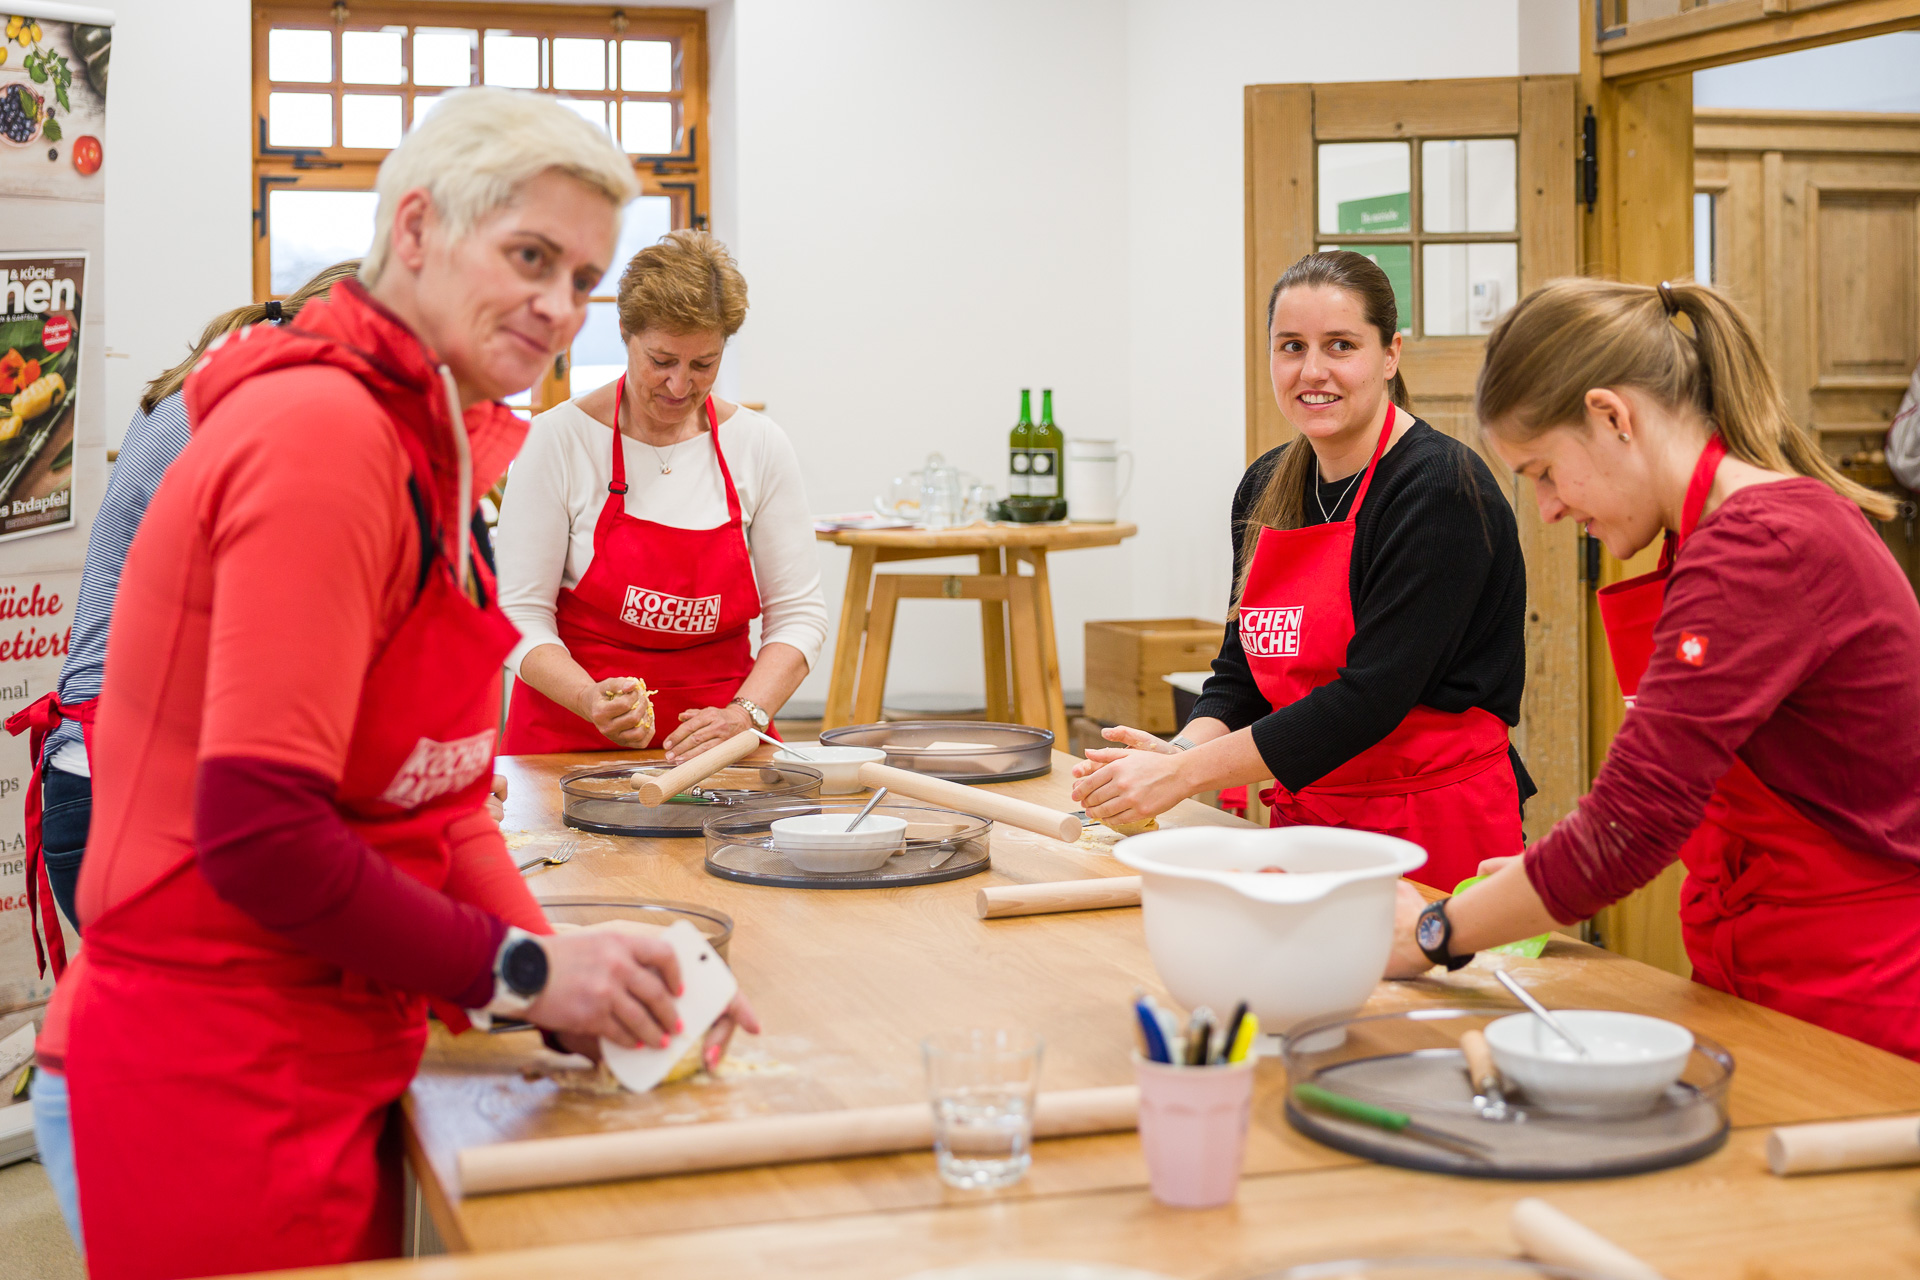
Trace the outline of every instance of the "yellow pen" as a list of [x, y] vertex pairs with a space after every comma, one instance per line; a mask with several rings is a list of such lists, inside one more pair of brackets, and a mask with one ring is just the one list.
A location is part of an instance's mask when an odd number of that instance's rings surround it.
[[1226, 1059], [1228, 1063], [1235, 1064], [1246, 1060], [1252, 1051], [1254, 1043], [1259, 1033], [1259, 1021], [1256, 1014], [1249, 1012], [1241, 1021]]

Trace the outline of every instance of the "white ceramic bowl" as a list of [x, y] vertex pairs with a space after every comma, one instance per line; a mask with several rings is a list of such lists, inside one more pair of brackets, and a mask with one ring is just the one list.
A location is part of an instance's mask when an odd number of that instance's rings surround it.
[[1530, 1012], [1500, 1018], [1485, 1027], [1485, 1035], [1502, 1076], [1539, 1106], [1558, 1113], [1613, 1118], [1640, 1115], [1650, 1111], [1681, 1074], [1694, 1045], [1693, 1033], [1678, 1024], [1644, 1015], [1603, 1010], [1555, 1010], [1553, 1016], [1586, 1045], [1592, 1056], [1586, 1059]]
[[771, 827], [774, 846], [799, 868], [816, 873], [858, 872], [877, 869], [905, 846], [906, 820], [877, 814], [871, 815], [852, 833], [845, 829], [858, 813], [809, 814], [775, 821]]
[[[1296, 826], [1264, 831], [1202, 827], [1152, 832], [1121, 841], [1115, 856], [1141, 873], [1144, 923], [1150, 954], [1169, 991], [1181, 1005], [1230, 1010], [1245, 998], [1266, 1032], [1282, 1032], [1305, 1019], [1356, 1013], [1380, 982], [1392, 941], [1397, 879], [1426, 862], [1426, 852], [1411, 842], [1372, 833], [1324, 827]], [[1286, 874], [1261, 873], [1265, 867], [1281, 867]]]
[[813, 744], [796, 744], [797, 750], [780, 750], [774, 757], [777, 762], [798, 764], [816, 769], [822, 776], [821, 795], [853, 794], [865, 789], [858, 776], [861, 764], [884, 762], [887, 752], [877, 748], [830, 746]]

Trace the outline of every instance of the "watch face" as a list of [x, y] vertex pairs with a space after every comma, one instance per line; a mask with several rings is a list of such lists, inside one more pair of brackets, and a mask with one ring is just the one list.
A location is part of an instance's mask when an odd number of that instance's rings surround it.
[[1439, 913], [1429, 911], [1421, 915], [1416, 926], [1416, 941], [1422, 949], [1430, 951], [1438, 949], [1445, 940], [1446, 929], [1444, 919]]
[[544, 990], [548, 976], [548, 958], [540, 944], [530, 939], [522, 939], [509, 949], [503, 958], [501, 975], [507, 986], [516, 994], [524, 998], [531, 998]]

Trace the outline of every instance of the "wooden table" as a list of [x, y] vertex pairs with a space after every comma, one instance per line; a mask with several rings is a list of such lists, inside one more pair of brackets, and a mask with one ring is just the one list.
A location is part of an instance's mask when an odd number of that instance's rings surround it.
[[[951, 529], [845, 530], [818, 533], [816, 538], [852, 549], [823, 727], [879, 721], [895, 615], [900, 598], [969, 599], [981, 601], [987, 719], [1051, 729], [1062, 747], [1068, 739], [1046, 555], [1051, 551], [1115, 545], [1137, 532], [1137, 526], [1122, 523], [980, 524]], [[972, 575], [874, 574], [875, 563], [957, 556], [976, 555], [979, 571]], [[1019, 574], [1022, 562], [1031, 568], [1031, 575]]]
[[[1542, 1193], [1681, 1278], [1811, 1275], [1851, 1248], [1920, 1268], [1919, 1170], [1779, 1180], [1764, 1172], [1757, 1149], [1770, 1125], [1920, 1109], [1920, 1065], [1562, 937], [1536, 962], [1482, 958], [1460, 973], [1380, 986], [1370, 1011], [1437, 1003], [1509, 1004], [1491, 976], [1495, 964], [1520, 965], [1547, 1004], [1630, 1008], [1676, 1019], [1727, 1045], [1738, 1061], [1729, 1104], [1736, 1133], [1726, 1150], [1687, 1168], [1635, 1178], [1537, 1187], [1408, 1173], [1370, 1165], [1299, 1136], [1281, 1118], [1279, 1065], [1260, 1067], [1255, 1120], [1238, 1207], [1198, 1214], [1162, 1210], [1149, 1199], [1138, 1139], [1129, 1133], [1042, 1143], [1025, 1182], [995, 1195], [959, 1194], [940, 1184], [929, 1152], [460, 1199], [453, 1169], [462, 1145], [601, 1128], [915, 1101], [923, 1096], [915, 1040], [932, 1029], [980, 1023], [1030, 1027], [1049, 1037], [1043, 1087], [1070, 1088], [1128, 1082], [1126, 998], [1136, 985], [1159, 990], [1134, 909], [980, 922], [971, 907], [983, 885], [1126, 873], [1111, 856], [996, 827], [991, 871], [959, 882], [894, 891], [799, 891], [734, 884], [704, 875], [699, 841], [591, 839], [573, 862], [532, 877], [536, 893], [648, 895], [720, 906], [738, 922], [730, 959], [768, 1028], [737, 1050], [749, 1072], [636, 1097], [574, 1095], [519, 1073], [541, 1053], [531, 1034], [437, 1038], [406, 1103], [408, 1149], [436, 1228], [452, 1250], [568, 1246], [555, 1252], [427, 1263], [436, 1277], [556, 1274], [712, 1277], [751, 1271], [897, 1278], [921, 1266], [996, 1255], [1102, 1258], [1190, 1276], [1284, 1258], [1324, 1257], [1366, 1243], [1402, 1249], [1422, 1242], [1505, 1252], [1503, 1212], [1521, 1194]], [[508, 758], [508, 829], [553, 832], [558, 823], [555, 776], [582, 756]], [[1065, 808], [1070, 758], [1057, 756], [1054, 774], [1000, 789]], [[1162, 820], [1169, 825], [1240, 823], [1190, 801]]]

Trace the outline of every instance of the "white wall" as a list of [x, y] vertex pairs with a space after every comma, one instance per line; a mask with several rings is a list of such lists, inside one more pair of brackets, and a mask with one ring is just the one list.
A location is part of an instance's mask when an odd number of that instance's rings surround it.
[[1694, 73], [1695, 107], [1713, 107], [1884, 112], [1920, 112], [1920, 31], [1902, 31], [1865, 39], [1813, 48]]
[[[1066, 434], [1118, 436], [1137, 453], [1139, 481], [1122, 511], [1142, 529], [1124, 548], [1065, 553], [1054, 562], [1063, 683], [1082, 684], [1082, 627], [1087, 618], [1222, 613], [1228, 584], [1227, 509], [1244, 460], [1242, 87], [1254, 83], [1488, 76], [1549, 69], [1538, 24], [1521, 24], [1518, 7], [1546, 0], [1375, 0], [1357, 32], [1355, 10], [1293, 0], [710, 0], [715, 230], [739, 251], [754, 308], [729, 357], [722, 388], [767, 403], [800, 447], [815, 511], [863, 508], [886, 478], [919, 465], [931, 449], [1004, 489], [1004, 441], [1022, 386], [1052, 386]], [[117, 166], [109, 191], [110, 327], [109, 438], [117, 441], [141, 383], [182, 353], [208, 317], [250, 295], [248, 9], [245, 0], [136, 0], [123, 6], [115, 47]], [[943, 602], [904, 604], [890, 685], [897, 696], [979, 693], [977, 609]], [[165, 101], [191, 53], [199, 124], [190, 136], [165, 112], [136, 112], [131, 103]], [[823, 570], [836, 623], [847, 552], [823, 548]], [[824, 661], [799, 697], [824, 698]]]

